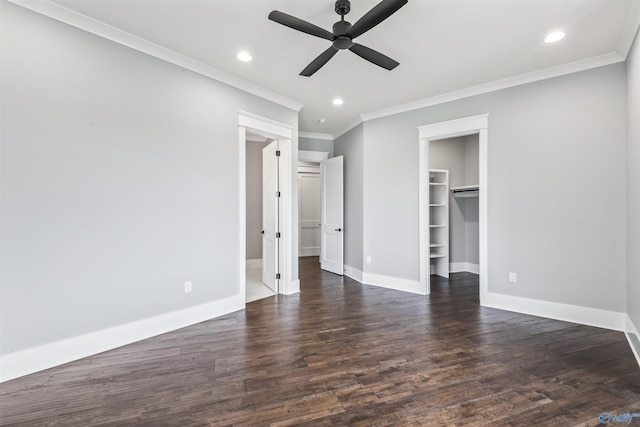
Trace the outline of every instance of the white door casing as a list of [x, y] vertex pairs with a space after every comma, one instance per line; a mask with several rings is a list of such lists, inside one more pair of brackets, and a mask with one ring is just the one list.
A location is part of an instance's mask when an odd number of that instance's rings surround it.
[[338, 156], [321, 162], [322, 198], [321, 237], [321, 253], [320, 260], [322, 269], [337, 274], [342, 275], [344, 266], [344, 232], [343, 209], [344, 202], [343, 195], [343, 156]]
[[274, 141], [268, 145], [263, 150], [263, 177], [262, 184], [263, 188], [262, 213], [262, 276], [263, 283], [273, 291], [278, 293], [278, 282], [279, 250], [278, 246], [279, 220], [279, 202], [280, 198], [279, 189], [279, 162], [278, 141]]

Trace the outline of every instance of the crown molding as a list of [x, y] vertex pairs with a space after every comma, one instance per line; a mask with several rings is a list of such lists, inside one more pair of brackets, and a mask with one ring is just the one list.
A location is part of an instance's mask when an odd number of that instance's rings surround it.
[[[626, 59], [615, 51], [611, 53], [546, 69], [488, 83], [439, 95], [385, 109], [363, 114], [360, 116], [363, 122], [432, 106], [461, 99], [483, 94], [565, 75], [622, 62]], [[340, 135], [351, 129], [349, 128]]]
[[8, 1], [24, 8], [114, 42], [202, 75], [298, 112], [302, 109], [303, 104], [212, 67], [174, 51], [122, 30], [47, 0], [8, 0]]
[[364, 122], [362, 114], [359, 118], [346, 127], [336, 134], [335, 139], [339, 138], [340, 137], [351, 130], [356, 127], [360, 124]]
[[640, 25], [640, 2], [636, 1], [632, 1], [630, 4], [626, 19], [621, 30], [616, 46], [616, 52], [626, 59], [632, 46]]
[[[302, 109], [303, 104], [222, 71], [152, 42], [47, 0], [6, 0], [14, 4], [98, 36], [189, 70], [298, 112]], [[640, 2], [631, 2], [627, 19], [620, 33], [615, 52], [583, 60], [472, 87], [439, 95], [384, 109], [362, 114], [360, 118], [334, 135], [301, 132], [299, 136], [311, 138], [334, 140], [341, 136], [363, 122], [491, 92], [616, 63], [625, 61], [640, 26]]]
[[298, 137], [301, 138], [317, 139], [324, 140], [328, 140], [333, 141], [334, 139], [333, 135], [329, 134], [322, 133], [304, 132], [298, 132]]

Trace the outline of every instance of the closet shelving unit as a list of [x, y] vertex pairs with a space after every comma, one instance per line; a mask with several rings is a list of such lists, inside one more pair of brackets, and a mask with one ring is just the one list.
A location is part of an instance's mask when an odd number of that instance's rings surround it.
[[429, 172], [429, 217], [429, 274], [435, 274], [447, 278], [449, 277], [449, 170], [431, 169]]

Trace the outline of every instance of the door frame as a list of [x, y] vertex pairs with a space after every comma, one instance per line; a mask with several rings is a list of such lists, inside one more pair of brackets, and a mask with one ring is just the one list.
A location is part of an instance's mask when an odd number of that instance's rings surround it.
[[429, 141], [444, 139], [475, 134], [479, 134], [479, 262], [479, 295], [481, 305], [488, 295], [488, 243], [487, 239], [488, 221], [488, 119], [489, 113], [425, 125], [418, 126], [419, 158], [419, 245], [420, 267], [420, 285], [427, 295], [431, 292], [428, 274], [429, 270], [429, 241], [428, 237], [429, 211], [428, 205], [429, 195], [428, 174], [429, 156]]
[[238, 111], [238, 166], [239, 171], [238, 206], [239, 211], [238, 232], [238, 263], [239, 293], [246, 299], [246, 137], [247, 131], [266, 137], [278, 140], [281, 153], [280, 160], [280, 190], [282, 194], [279, 218], [281, 231], [283, 236], [280, 240], [279, 245], [280, 256], [278, 269], [281, 274], [279, 286], [279, 294], [290, 294], [299, 292], [299, 280], [294, 279], [293, 274], [294, 250], [297, 253], [297, 233], [294, 233], [293, 192], [294, 187], [292, 162], [293, 150], [293, 127], [289, 125], [243, 111]]

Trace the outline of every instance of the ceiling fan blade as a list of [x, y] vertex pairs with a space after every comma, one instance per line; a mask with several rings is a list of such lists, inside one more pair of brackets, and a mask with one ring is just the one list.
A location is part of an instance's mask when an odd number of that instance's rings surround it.
[[269, 14], [268, 18], [273, 21], [294, 29], [311, 35], [329, 40], [333, 40], [334, 36], [332, 33], [322, 28], [303, 20], [279, 11], [273, 11]]
[[356, 54], [366, 60], [372, 63], [388, 70], [392, 70], [400, 64], [398, 62], [374, 50], [359, 44], [355, 43], [348, 49]]
[[338, 51], [338, 50], [331, 46], [310, 63], [300, 74], [300, 75], [308, 77], [312, 75], [328, 62]]
[[383, 0], [363, 16], [355, 23], [354, 23], [346, 35], [352, 39], [355, 38], [369, 30], [386, 19], [406, 4], [408, 0]]

